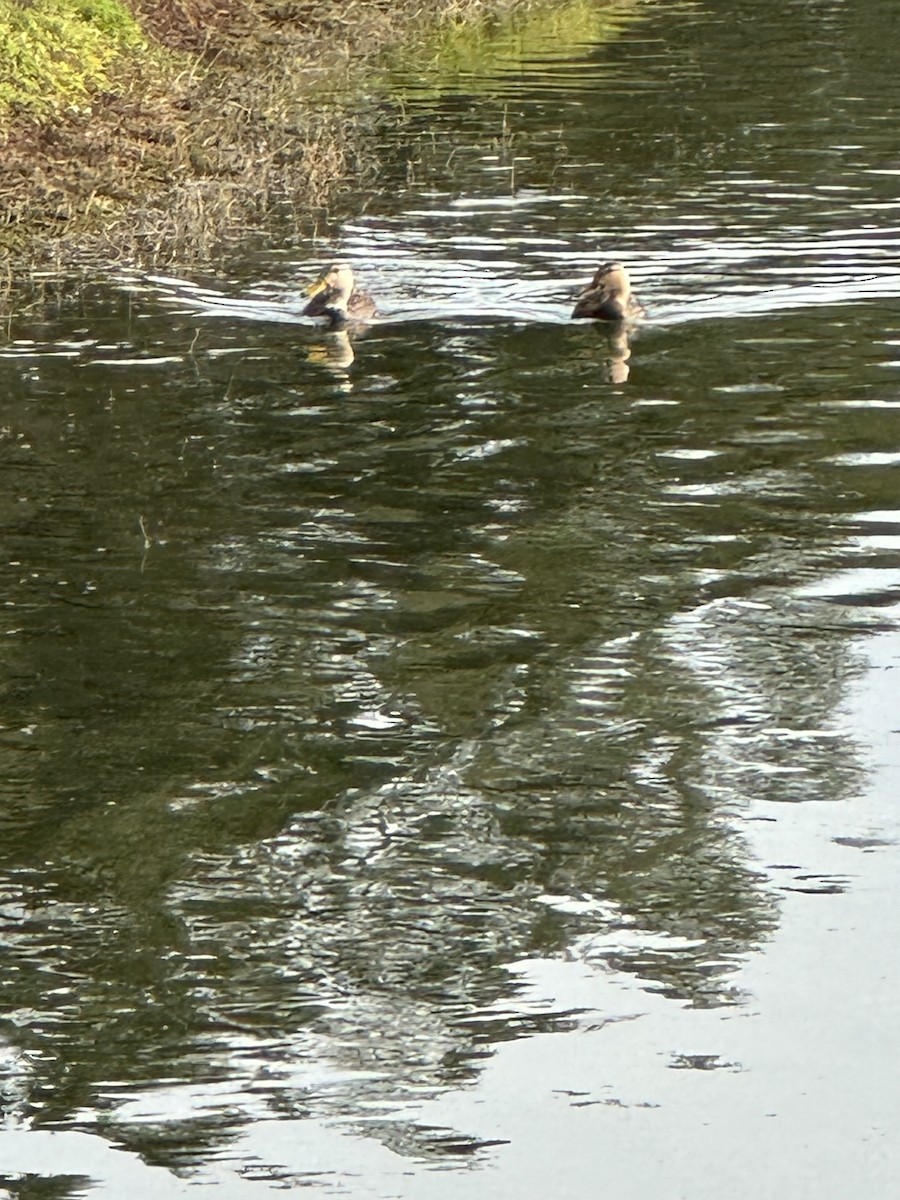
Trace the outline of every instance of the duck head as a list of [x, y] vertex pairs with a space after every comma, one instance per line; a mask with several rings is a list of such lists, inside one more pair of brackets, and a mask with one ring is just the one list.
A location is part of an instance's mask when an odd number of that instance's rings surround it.
[[303, 311], [303, 315], [317, 316], [346, 317], [348, 305], [354, 288], [354, 276], [350, 264], [339, 263], [331, 266], [307, 289], [310, 299]]

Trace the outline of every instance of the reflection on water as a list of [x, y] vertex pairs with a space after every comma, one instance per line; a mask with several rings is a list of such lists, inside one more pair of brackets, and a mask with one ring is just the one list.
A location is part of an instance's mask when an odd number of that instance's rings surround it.
[[[567, 1098], [548, 1128], [566, 1145], [588, 1105], [617, 1179], [615, 1110], [730, 1111], [722, 1081], [741, 1076], [762, 1105], [791, 1107], [771, 1075], [750, 1084], [727, 1040], [730, 1015], [756, 1013], [754, 963], [775, 963], [794, 931], [794, 901], [851, 903], [862, 851], [889, 854], [896, 834], [886, 807], [862, 806], [868, 761], [843, 711], [864, 665], [862, 635], [893, 630], [898, 593], [896, 147], [884, 107], [896, 73], [893, 7], [864, 4], [581, 4], [546, 27], [390, 74], [406, 118], [384, 138], [385, 193], [329, 244], [236, 265], [230, 280], [131, 277], [47, 284], [18, 300], [1, 348], [4, 558], [2, 875], [5, 1104], [15, 1132], [0, 1142], [9, 1194], [27, 1196], [30, 1176], [54, 1174], [59, 1194], [182, 1195], [178, 1170], [236, 1197], [306, 1182], [351, 1195], [493, 1195], [493, 1163], [529, 1164], [527, 1125], [497, 1117], [513, 1096], [540, 1096], [541, 1074], [494, 1092], [515, 1055], [550, 1053]], [[323, 331], [302, 318], [303, 280], [336, 252], [355, 263], [385, 316], [364, 333]], [[651, 317], [639, 333], [569, 320], [573, 295], [606, 257], [627, 261]], [[617, 1062], [627, 1027], [654, 1070]], [[597, 1159], [584, 1149], [564, 1159], [573, 1178]], [[539, 1172], [508, 1194], [544, 1195]], [[130, 1151], [109, 1162], [99, 1135]], [[752, 1170], [739, 1196], [763, 1194]], [[803, 935], [824, 956], [821, 926]]]

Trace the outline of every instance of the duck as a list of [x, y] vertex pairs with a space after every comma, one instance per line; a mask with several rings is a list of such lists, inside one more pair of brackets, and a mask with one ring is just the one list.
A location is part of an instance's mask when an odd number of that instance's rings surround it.
[[330, 266], [307, 290], [310, 299], [302, 311], [305, 316], [326, 318], [331, 328], [339, 328], [349, 321], [367, 321], [377, 314], [375, 302], [368, 293], [356, 289], [354, 272], [348, 263], [338, 263]]
[[646, 311], [631, 291], [630, 279], [627, 270], [620, 262], [608, 262], [599, 267], [590, 283], [579, 295], [572, 314], [572, 318], [591, 318], [609, 321], [630, 321], [646, 316]]

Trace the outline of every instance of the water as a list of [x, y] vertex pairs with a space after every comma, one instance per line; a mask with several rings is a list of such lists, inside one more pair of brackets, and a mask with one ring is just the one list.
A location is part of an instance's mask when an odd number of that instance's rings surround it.
[[[385, 120], [382, 193], [357, 199], [334, 238], [235, 263], [226, 280], [108, 273], [18, 294], [3, 347], [4, 700], [2, 714], [3, 1099], [0, 1181], [12, 1197], [253, 1196], [305, 1185], [325, 1195], [416, 1198], [721, 1196], [889, 1196], [900, 1160], [896, 1131], [896, 684], [900, 563], [896, 96], [898, 16], [889, 0], [784, 4], [707, 1], [580, 6], [389, 67], [371, 86], [404, 113]], [[383, 318], [362, 334], [328, 335], [302, 320], [303, 282], [339, 256], [378, 294]], [[628, 263], [651, 319], [629, 343], [568, 317], [574, 291], [610, 256]]]

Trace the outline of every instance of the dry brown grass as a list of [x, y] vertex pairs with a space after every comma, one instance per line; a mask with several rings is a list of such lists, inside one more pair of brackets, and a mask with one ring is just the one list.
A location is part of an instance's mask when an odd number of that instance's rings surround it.
[[104, 255], [145, 262], [176, 258], [211, 260], [237, 238], [282, 218], [286, 229], [318, 222], [344, 187], [364, 187], [375, 175], [372, 129], [390, 117], [373, 112], [368, 122], [336, 101], [324, 106], [314, 100], [322, 82], [343, 79], [345, 94], [352, 94], [352, 83], [385, 47], [422, 36], [441, 21], [460, 22], [522, 5], [526, 0], [229, 0], [132, 0], [134, 10], [160, 50], [121, 61], [114, 75], [114, 89], [92, 97], [88, 108], [49, 120], [20, 116], [0, 130], [0, 246], [11, 260], [24, 263], [51, 254], [57, 261]]

